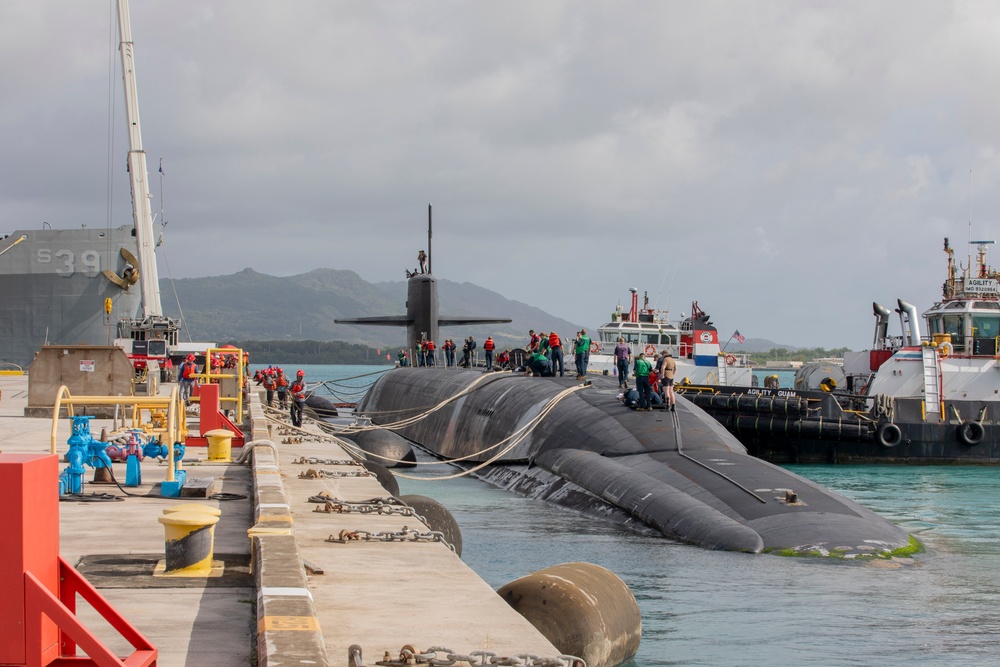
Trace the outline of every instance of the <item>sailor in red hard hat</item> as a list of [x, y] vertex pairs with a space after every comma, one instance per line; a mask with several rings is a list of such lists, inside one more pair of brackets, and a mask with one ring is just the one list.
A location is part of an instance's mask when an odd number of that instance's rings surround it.
[[298, 370], [295, 378], [290, 388], [292, 400], [290, 408], [290, 415], [293, 426], [302, 427], [302, 415], [304, 410], [306, 398], [306, 384], [304, 378], [305, 374], [303, 370]]
[[288, 408], [288, 402], [287, 398], [289, 385], [290, 384], [288, 379], [284, 374], [282, 368], [278, 367], [276, 370], [276, 379], [275, 379], [278, 402], [278, 407], [283, 410]]
[[197, 367], [194, 354], [188, 354], [179, 370], [179, 394], [181, 398], [185, 403], [189, 402], [193, 387], [196, 381]]

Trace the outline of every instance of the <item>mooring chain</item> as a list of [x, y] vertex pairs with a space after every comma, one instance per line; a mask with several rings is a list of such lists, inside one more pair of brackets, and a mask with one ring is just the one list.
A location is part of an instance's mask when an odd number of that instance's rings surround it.
[[[586, 662], [577, 656], [561, 655], [555, 658], [548, 658], [526, 653], [519, 653], [508, 656], [499, 655], [495, 652], [483, 650], [472, 651], [468, 654], [458, 654], [450, 649], [441, 647], [432, 647], [423, 653], [417, 652], [411, 645], [406, 645], [400, 650], [398, 659], [393, 659], [387, 650], [383, 659], [374, 664], [386, 667], [413, 667], [417, 665], [430, 665], [434, 667], [449, 667], [458, 663], [465, 663], [473, 667], [499, 666], [504, 667], [586, 667]], [[353, 645], [349, 651], [352, 667], [363, 667], [360, 645]]]
[[442, 531], [432, 531], [421, 533], [415, 530], [410, 530], [406, 525], [399, 532], [385, 531], [374, 533], [363, 530], [357, 530], [353, 531], [344, 529], [337, 536], [330, 534], [325, 541], [331, 543], [349, 543], [353, 541], [404, 542], [441, 542], [454, 551], [454, 546], [447, 541]]
[[297, 478], [304, 479], [333, 478], [362, 477], [374, 477], [372, 473], [366, 470], [350, 471], [338, 471], [318, 470], [310, 468], [310, 469], [299, 474]]
[[406, 504], [401, 500], [392, 496], [381, 497], [377, 497], [359, 501], [346, 501], [335, 498], [327, 491], [320, 491], [322, 492], [308, 498], [308, 502], [315, 503], [320, 503], [335, 502], [352, 505], [387, 505], [406, 506]]
[[382, 515], [390, 515], [394, 514], [408, 517], [413, 516], [418, 516], [412, 508], [407, 506], [381, 505], [356, 504], [336, 502], [327, 502], [320, 506], [316, 507], [313, 511], [316, 513], [347, 513], [358, 512], [364, 514], [376, 513]]
[[353, 459], [321, 459], [314, 457], [299, 457], [301, 458], [295, 459], [290, 463], [295, 464], [322, 465], [337, 465], [360, 466], [363, 464], [362, 463]]

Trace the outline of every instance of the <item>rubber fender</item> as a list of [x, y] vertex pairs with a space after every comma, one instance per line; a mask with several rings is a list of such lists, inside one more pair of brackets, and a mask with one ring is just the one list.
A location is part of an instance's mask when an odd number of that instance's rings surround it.
[[399, 497], [399, 488], [397, 480], [390, 470], [381, 464], [371, 461], [362, 461], [362, 465], [369, 471], [375, 475], [377, 480], [390, 495], [395, 497]]
[[426, 496], [409, 494], [398, 498], [425, 519], [430, 530], [443, 533], [445, 540], [454, 547], [455, 552], [460, 558], [462, 553], [462, 536], [460, 527], [449, 510], [437, 501]]
[[518, 579], [503, 586], [498, 592], [508, 604], [524, 617], [562, 653], [583, 658], [589, 667], [612, 667], [633, 659], [639, 647], [641, 636], [641, 615], [636, 599], [625, 583], [611, 571], [594, 564], [575, 562], [553, 566]]
[[414, 467], [416, 460], [415, 454], [409, 442], [401, 436], [394, 432], [382, 429], [362, 431], [350, 434], [351, 439], [355, 441], [359, 447], [372, 456], [367, 457], [388, 468], [399, 467]]
[[338, 412], [336, 407], [327, 399], [314, 394], [307, 397], [305, 404], [307, 408], [311, 408], [314, 413], [320, 418], [325, 418], [338, 417]]
[[888, 422], [881, 425], [877, 432], [877, 439], [880, 445], [887, 447], [893, 447], [899, 444], [902, 439], [902, 434], [898, 425]]
[[959, 439], [964, 443], [968, 445], [974, 445], [980, 443], [983, 439], [985, 435], [985, 428], [981, 423], [974, 421], [967, 421], [962, 423], [958, 430]]
[[337, 434], [337, 438], [346, 442], [351, 448], [344, 447], [345, 451], [350, 457], [360, 461], [365, 461], [370, 460], [367, 454], [357, 443], [354, 439], [345, 437]]

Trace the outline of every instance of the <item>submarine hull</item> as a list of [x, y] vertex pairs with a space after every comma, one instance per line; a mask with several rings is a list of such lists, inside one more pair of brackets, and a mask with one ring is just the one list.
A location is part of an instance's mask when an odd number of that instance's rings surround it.
[[[814, 553], [834, 550], [845, 557], [890, 551], [908, 546], [910, 538], [905, 531], [857, 504], [792, 473], [747, 454], [746, 449], [711, 416], [681, 397], [676, 412], [629, 410], [618, 400], [615, 379], [599, 377], [587, 388], [568, 378], [533, 378], [512, 374], [429, 368], [399, 368], [379, 378], [357, 408], [376, 424], [389, 426], [408, 439], [444, 459], [464, 457], [463, 466], [489, 463], [476, 473], [499, 486], [624, 523], [637, 522], [664, 535], [707, 548], [751, 552], [786, 550]], [[424, 417], [395, 429], [392, 422], [420, 415]]]

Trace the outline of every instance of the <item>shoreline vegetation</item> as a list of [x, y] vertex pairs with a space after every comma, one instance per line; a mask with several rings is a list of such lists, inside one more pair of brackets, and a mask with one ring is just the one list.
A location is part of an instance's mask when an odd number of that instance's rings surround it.
[[[304, 340], [300, 341], [278, 340], [253, 340], [237, 341], [231, 340], [226, 342], [247, 351], [254, 362], [278, 360], [282, 363], [358, 365], [383, 365], [395, 363], [399, 347], [384, 347], [340, 341], [326, 341]], [[764, 366], [773, 361], [808, 361], [841, 357], [850, 349], [843, 347], [828, 350], [824, 348], [804, 348], [793, 350], [780, 347], [764, 352], [745, 353], [754, 366]], [[730, 351], [741, 353], [737, 350]]]

